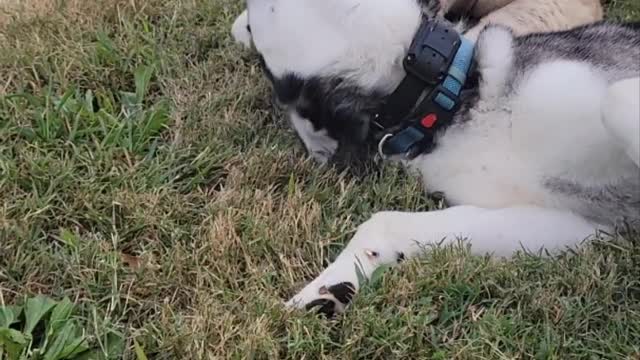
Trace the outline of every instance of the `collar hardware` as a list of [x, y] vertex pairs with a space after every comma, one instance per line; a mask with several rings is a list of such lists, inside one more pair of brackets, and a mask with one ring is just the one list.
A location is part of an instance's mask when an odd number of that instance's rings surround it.
[[460, 37], [456, 31], [437, 23], [431, 23], [423, 21], [409, 49], [408, 53], [403, 62], [404, 69], [409, 73], [428, 84], [434, 85], [443, 80], [445, 74], [460, 44]]
[[378, 151], [383, 159], [393, 155], [401, 155], [411, 160], [418, 155], [432, 151], [435, 146], [436, 133], [450, 125], [460, 104], [460, 95], [472, 66], [474, 51], [473, 43], [464, 38], [452, 28], [443, 23], [423, 19], [419, 28], [403, 61], [403, 66], [407, 74], [393, 93], [386, 97], [382, 106], [371, 122], [373, 133], [384, 134], [378, 145]]

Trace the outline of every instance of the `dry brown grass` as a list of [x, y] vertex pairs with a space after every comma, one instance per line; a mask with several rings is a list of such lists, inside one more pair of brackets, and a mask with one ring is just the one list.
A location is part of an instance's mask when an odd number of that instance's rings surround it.
[[36, 18], [43, 18], [65, 16], [63, 17], [79, 19], [82, 21], [88, 21], [97, 16], [104, 5], [118, 1], [105, 1], [99, 6], [95, 6], [95, 4], [89, 1], [75, 0], [0, 0], [0, 29], [6, 27], [9, 23], [16, 22], [24, 22]]

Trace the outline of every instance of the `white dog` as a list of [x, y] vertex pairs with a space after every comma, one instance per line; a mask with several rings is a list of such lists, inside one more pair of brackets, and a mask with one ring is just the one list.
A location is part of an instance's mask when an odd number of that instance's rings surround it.
[[[419, 172], [428, 190], [444, 192], [451, 209], [421, 213], [379, 212], [363, 224], [338, 258], [324, 271], [286, 304], [297, 307], [315, 307], [328, 314], [342, 311], [359, 286], [357, 270], [367, 277], [382, 264], [393, 264], [420, 253], [425, 246], [467, 238], [474, 253], [507, 256], [520, 249], [556, 249], [575, 245], [601, 229], [611, 229], [623, 221], [636, 229], [640, 228], [640, 26], [598, 23], [563, 31], [515, 37], [509, 28], [483, 25], [476, 42], [459, 36], [454, 25], [442, 19], [443, 10], [438, 0], [324, 0], [248, 0], [245, 20], [236, 20], [235, 37], [252, 45], [260, 55], [269, 79], [293, 126], [310, 155], [322, 163], [330, 162], [340, 151], [365, 148], [374, 143], [383, 157], [400, 161]], [[237, 27], [245, 21], [247, 39], [242, 39]]]

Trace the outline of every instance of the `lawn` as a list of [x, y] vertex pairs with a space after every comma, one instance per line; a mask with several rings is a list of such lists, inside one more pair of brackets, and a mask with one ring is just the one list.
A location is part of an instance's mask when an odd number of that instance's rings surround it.
[[[444, 204], [423, 195], [421, 185], [395, 166], [387, 165], [368, 175], [318, 169], [305, 155], [292, 132], [271, 106], [270, 94], [254, 56], [234, 46], [229, 35], [230, 24], [242, 8], [239, 0], [0, 0], [0, 350], [3, 344], [2, 320], [11, 305], [20, 305], [40, 293], [62, 304], [66, 297], [74, 307], [62, 323], [72, 322], [95, 358], [156, 359], [280, 358], [331, 359], [449, 358], [640, 359], [640, 237], [619, 237], [613, 242], [592, 241], [581, 248], [552, 258], [522, 253], [507, 261], [470, 256], [463, 245], [440, 249], [386, 273], [358, 296], [345, 315], [329, 320], [311, 313], [285, 311], [281, 305], [335, 256], [359, 224], [378, 210], [429, 210]], [[640, 1], [614, 0], [608, 4], [610, 18], [640, 20]], [[57, 314], [50, 313], [50, 320], [34, 327], [34, 343], [41, 340]]]

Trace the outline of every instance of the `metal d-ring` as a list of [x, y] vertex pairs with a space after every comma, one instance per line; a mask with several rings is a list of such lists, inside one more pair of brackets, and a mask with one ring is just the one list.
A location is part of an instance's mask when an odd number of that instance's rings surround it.
[[383, 148], [387, 140], [393, 136], [393, 134], [388, 133], [386, 134], [385, 134], [379, 142], [378, 145], [378, 153], [383, 160], [387, 159], [387, 157], [383, 152]]

